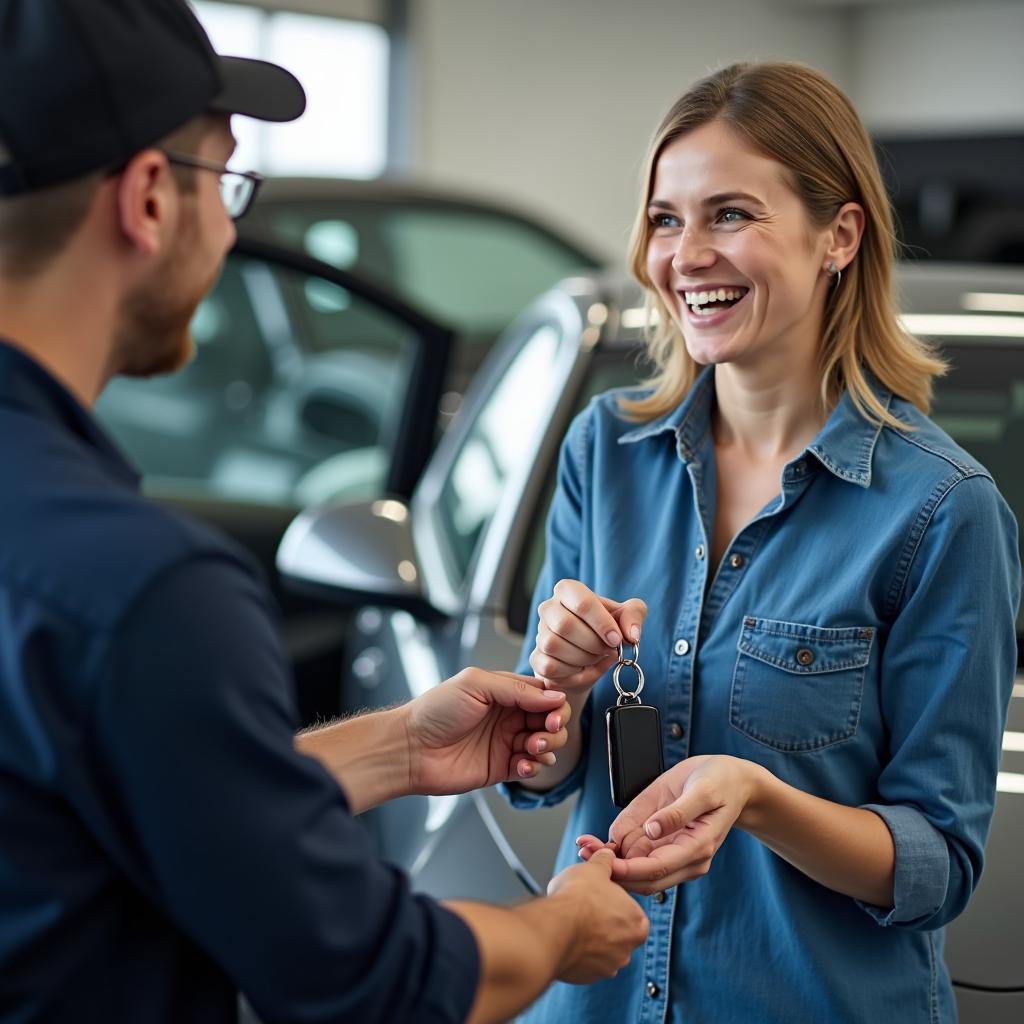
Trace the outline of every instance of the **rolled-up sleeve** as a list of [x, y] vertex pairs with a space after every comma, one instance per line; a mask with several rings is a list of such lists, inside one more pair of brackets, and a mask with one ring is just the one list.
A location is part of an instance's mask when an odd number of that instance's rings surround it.
[[[522, 673], [534, 674], [529, 662], [539, 624], [538, 606], [552, 594], [555, 584], [562, 579], [580, 579], [581, 538], [585, 517], [584, 501], [589, 444], [592, 427], [592, 411], [589, 407], [573, 421], [560, 450], [556, 489], [547, 520], [545, 560], [534, 590], [526, 637], [517, 670]], [[571, 773], [556, 786], [546, 791], [535, 791], [515, 783], [499, 785], [499, 790], [513, 806], [525, 809], [555, 806], [580, 789], [586, 772], [586, 757], [584, 753]], [[588, 749], [591, 714], [589, 701], [580, 720], [584, 752]]]
[[981, 876], [985, 843], [993, 814], [1002, 735], [1016, 667], [1016, 617], [1020, 594], [1020, 569], [1016, 525], [1008, 508], [987, 476], [975, 475], [947, 480], [925, 503], [904, 549], [891, 597], [897, 614], [884, 644], [881, 669], [883, 713], [889, 730], [890, 756], [878, 782], [878, 800], [864, 806], [881, 816], [892, 834], [895, 850], [894, 903], [889, 909], [860, 904], [880, 925], [930, 929], [946, 924], [964, 909]]
[[378, 861], [366, 830], [349, 812], [343, 792], [323, 767], [294, 749], [293, 685], [261, 587], [230, 560], [208, 557], [174, 567], [149, 588], [108, 641], [97, 717], [110, 793], [98, 826], [138, 887], [215, 960], [267, 1021], [449, 1024], [466, 1019], [475, 996], [479, 964], [475, 939], [460, 917], [412, 891], [403, 873]]

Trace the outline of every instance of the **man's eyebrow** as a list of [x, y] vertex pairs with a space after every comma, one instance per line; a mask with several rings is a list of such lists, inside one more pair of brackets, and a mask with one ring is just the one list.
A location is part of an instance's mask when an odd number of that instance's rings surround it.
[[[741, 200], [764, 206], [763, 202], [753, 195], [738, 191], [732, 191], [712, 195], [702, 200], [702, 206], [713, 206], [732, 201]], [[648, 208], [671, 210], [675, 208], [671, 202], [659, 199], [653, 199], [648, 203]]]

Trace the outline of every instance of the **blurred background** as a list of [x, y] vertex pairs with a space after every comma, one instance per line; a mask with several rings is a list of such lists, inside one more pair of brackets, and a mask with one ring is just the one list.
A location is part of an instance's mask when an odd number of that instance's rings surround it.
[[734, 60], [789, 58], [823, 69], [849, 94], [884, 151], [883, 164], [913, 256], [1024, 263], [1024, 2], [1007, 0], [720, 0], [713, 4], [671, 0], [274, 0], [197, 0], [195, 6], [219, 50], [272, 59], [298, 70], [310, 96], [309, 113], [295, 125], [248, 128], [237, 163], [278, 175], [399, 176], [513, 204], [577, 239], [607, 261], [620, 262], [634, 209], [639, 169], [648, 140], [671, 101], [702, 74]]

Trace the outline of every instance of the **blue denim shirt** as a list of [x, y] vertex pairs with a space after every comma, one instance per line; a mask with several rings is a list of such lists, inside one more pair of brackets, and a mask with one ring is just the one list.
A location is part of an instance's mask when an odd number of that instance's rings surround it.
[[[728, 834], [707, 876], [641, 900], [651, 919], [650, 938], [617, 978], [585, 988], [558, 984], [525, 1016], [528, 1021], [682, 1022], [689, 1024], [785, 1024], [890, 1020], [908, 1024], [955, 1021], [953, 994], [942, 957], [943, 925], [963, 910], [979, 878], [994, 801], [1001, 738], [1015, 670], [1015, 616], [1021, 587], [1016, 524], [986, 470], [911, 405], [880, 390], [880, 399], [912, 432], [870, 425], [845, 395], [817, 437], [783, 471], [780, 494], [737, 535], [715, 572], [707, 557], [715, 515], [716, 473], [710, 418], [714, 400], [713, 373], [705, 372], [680, 407], [663, 419], [639, 427], [621, 419], [614, 392], [597, 398], [575, 421], [564, 444], [536, 605], [561, 577], [579, 578], [598, 593], [619, 599], [639, 595], [650, 605], [639, 658], [647, 679], [643, 699], [660, 707], [666, 765], [696, 754], [719, 753], [755, 760], [788, 784], [835, 802], [872, 809], [888, 824], [896, 849], [893, 907], [869, 906], [815, 883], [739, 828]], [[575, 837], [584, 831], [604, 836], [617, 811], [610, 800], [603, 714], [615, 697], [609, 673], [598, 682], [583, 714], [585, 754], [568, 780], [545, 794], [508, 786], [511, 801], [521, 807], [553, 804], [581, 790], [559, 854], [559, 867], [576, 862]]]

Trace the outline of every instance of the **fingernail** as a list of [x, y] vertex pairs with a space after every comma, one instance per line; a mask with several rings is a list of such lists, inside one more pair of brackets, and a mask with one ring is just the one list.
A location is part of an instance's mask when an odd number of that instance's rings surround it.
[[548, 749], [548, 743], [544, 738], [538, 740], [536, 744], [536, 753], [542, 753]]
[[551, 723], [552, 728], [548, 731], [557, 732], [561, 730], [562, 726], [562, 720], [560, 716], [556, 716], [552, 718]]
[[618, 647], [622, 641], [621, 637], [617, 631], [609, 631], [606, 635], [606, 639], [609, 644], [614, 647]]
[[631, 639], [635, 642], [639, 642], [640, 638], [640, 629], [638, 625], [634, 625], [631, 630]]
[[518, 774], [523, 777], [528, 777], [532, 775], [534, 771], [534, 767], [531, 762], [521, 761], [518, 767]]
[[551, 690], [547, 689], [541, 692], [543, 696], [549, 699], [553, 702], [559, 702], [565, 698], [564, 692], [556, 690]]
[[650, 839], [656, 840], [662, 836], [662, 828], [659, 822], [655, 821], [649, 821], [644, 826], [644, 830]]

